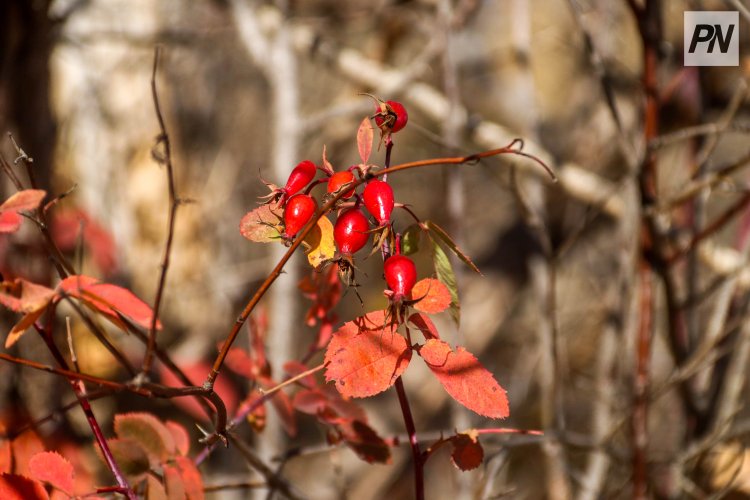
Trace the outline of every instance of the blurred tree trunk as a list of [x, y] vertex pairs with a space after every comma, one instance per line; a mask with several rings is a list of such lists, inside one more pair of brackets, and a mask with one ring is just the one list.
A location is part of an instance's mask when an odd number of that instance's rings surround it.
[[50, 0], [5, 0], [0, 3], [0, 70], [0, 127], [3, 133], [12, 132], [24, 149], [34, 160], [37, 183], [43, 188], [49, 188], [52, 157], [55, 148], [56, 124], [51, 112], [49, 98], [50, 75], [49, 62], [54, 43], [55, 24], [48, 16]]

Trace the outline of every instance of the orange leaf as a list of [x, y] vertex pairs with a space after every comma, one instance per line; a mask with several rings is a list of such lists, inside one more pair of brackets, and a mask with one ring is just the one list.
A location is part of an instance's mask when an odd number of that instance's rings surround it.
[[242, 236], [249, 240], [254, 242], [267, 243], [278, 241], [280, 237], [280, 233], [277, 227], [279, 225], [281, 218], [279, 214], [271, 209], [271, 205], [265, 204], [249, 212], [241, 219], [239, 228]]
[[36, 432], [32, 430], [28, 430], [15, 438], [11, 444], [13, 459], [13, 473], [21, 475], [30, 475], [29, 463], [31, 458], [38, 453], [45, 451], [44, 445]]
[[370, 122], [369, 117], [365, 117], [359, 126], [357, 133], [357, 143], [359, 154], [363, 164], [367, 164], [370, 155], [372, 150], [374, 132]]
[[420, 348], [419, 353], [424, 360], [446, 390], [454, 399], [469, 409], [481, 415], [492, 418], [506, 418], [509, 414], [509, 407], [505, 390], [499, 385], [490, 372], [485, 369], [474, 356], [462, 347], [458, 347], [454, 352], [449, 345], [441, 340], [430, 339]]
[[420, 313], [414, 313], [408, 319], [408, 321], [417, 327], [421, 331], [425, 338], [425, 340], [436, 339], [440, 338], [438, 331], [431, 319], [427, 315]]
[[166, 487], [166, 491], [168, 500], [187, 500], [185, 488], [179, 470], [176, 466], [170, 465], [163, 465], [163, 471], [164, 483]]
[[[139, 442], [133, 439], [127, 438], [114, 438], [106, 440], [113, 457], [127, 478], [132, 482], [139, 482], [150, 469], [150, 464], [147, 452]], [[96, 447], [97, 454], [103, 462], [105, 461], [99, 447]]]
[[452, 300], [450, 292], [446, 286], [441, 281], [431, 278], [426, 278], [416, 283], [412, 290], [412, 296], [419, 301], [414, 304], [414, 309], [430, 314], [434, 314], [442, 312], [450, 306]]
[[185, 456], [189, 453], [190, 447], [190, 438], [184, 427], [179, 423], [172, 421], [166, 421], [165, 425], [172, 435], [177, 450], [181, 455]]
[[386, 324], [384, 312], [378, 311], [344, 324], [333, 336], [325, 355], [327, 381], [334, 381], [339, 392], [345, 397], [368, 397], [388, 389], [407, 367], [411, 357], [411, 350], [404, 337], [395, 332], [396, 325], [392, 323]]
[[182, 480], [186, 498], [186, 500], [204, 500], [203, 482], [199, 471], [191, 459], [183, 456], [179, 456], [175, 458], [177, 469]]
[[24, 476], [12, 474], [2, 474], [0, 477], [0, 497], [4, 500], [48, 500], [49, 496], [41, 483]]
[[[95, 279], [84, 275], [68, 276], [58, 285], [58, 289], [80, 300], [89, 307], [103, 314], [118, 326], [123, 327], [119, 318], [118, 313], [129, 318], [137, 325], [147, 329], [150, 328], [153, 314], [151, 307], [144, 302], [127, 289], [114, 285], [99, 282]], [[161, 329], [161, 324], [157, 321], [157, 329]]]
[[4, 439], [0, 445], [0, 474], [4, 473], [8, 473], [12, 472], [12, 461], [11, 442]]
[[451, 457], [452, 461], [456, 467], [463, 471], [466, 471], [474, 469], [481, 465], [484, 455], [483, 448], [479, 442], [476, 435], [471, 433], [460, 433], [450, 439], [454, 448]]
[[59, 454], [55, 452], [42, 452], [33, 456], [29, 462], [29, 467], [31, 475], [37, 480], [48, 483], [69, 495], [72, 494], [74, 487], [74, 469], [70, 462]]
[[0, 211], [15, 211], [13, 212], [33, 210], [37, 208], [47, 193], [43, 190], [39, 190], [30, 189], [17, 192], [0, 205]]
[[17, 279], [12, 282], [3, 282], [0, 286], [0, 303], [14, 311], [25, 313], [24, 317], [14, 326], [6, 339], [5, 345], [6, 349], [15, 344], [25, 332], [43, 313], [45, 309], [56, 293], [51, 289], [22, 279]]

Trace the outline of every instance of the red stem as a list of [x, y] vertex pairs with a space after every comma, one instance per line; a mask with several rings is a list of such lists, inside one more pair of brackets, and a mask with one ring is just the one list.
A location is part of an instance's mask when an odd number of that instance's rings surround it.
[[415, 472], [414, 474], [415, 484], [415, 498], [418, 500], [424, 500], [425, 496], [424, 485], [424, 464], [410, 407], [401, 377], [399, 376], [395, 382], [395, 386], [397, 393], [411, 447]]

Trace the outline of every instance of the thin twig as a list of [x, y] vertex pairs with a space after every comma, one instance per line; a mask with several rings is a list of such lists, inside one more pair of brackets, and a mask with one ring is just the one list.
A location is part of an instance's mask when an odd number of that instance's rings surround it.
[[[145, 378], [151, 370], [156, 346], [156, 333], [158, 321], [169, 265], [177, 210], [179, 206], [179, 200], [176, 194], [172, 161], [171, 156], [171, 146], [161, 108], [157, 90], [156, 80], [160, 51], [160, 47], [156, 46], [154, 57], [151, 82], [151, 87], [155, 113], [159, 122], [160, 132], [154, 147], [154, 156], [157, 161], [164, 164], [166, 168], [168, 180], [169, 208], [168, 230], [156, 293], [146, 352], [144, 356], [141, 372]], [[164, 149], [163, 157], [158, 157], [156, 150], [161, 143]]]

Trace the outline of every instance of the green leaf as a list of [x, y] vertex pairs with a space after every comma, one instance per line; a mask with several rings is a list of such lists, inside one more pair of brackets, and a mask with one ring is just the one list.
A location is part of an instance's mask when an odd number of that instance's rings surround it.
[[473, 262], [456, 244], [446, 231], [432, 221], [426, 221], [425, 224], [428, 229], [442, 240], [454, 254], [470, 268], [477, 273], [483, 275], [478, 268]]
[[419, 242], [422, 230], [422, 228], [416, 223], [411, 225], [403, 232], [401, 241], [402, 249], [402, 254], [409, 255], [416, 253], [419, 249]]
[[451, 300], [450, 313], [457, 326], [460, 322], [460, 303], [458, 295], [457, 285], [455, 275], [449, 259], [445, 252], [432, 236], [430, 237], [432, 243], [433, 259], [433, 263], [437, 277], [447, 288], [451, 296]]

